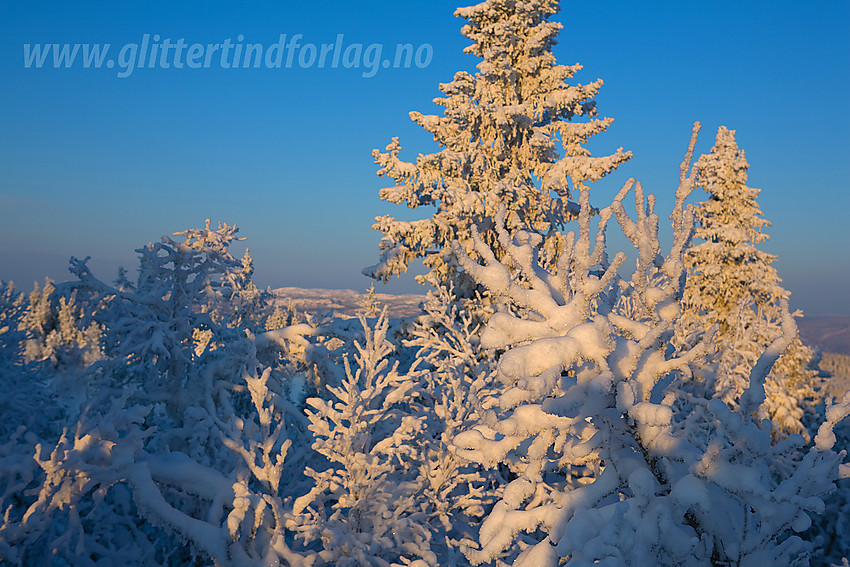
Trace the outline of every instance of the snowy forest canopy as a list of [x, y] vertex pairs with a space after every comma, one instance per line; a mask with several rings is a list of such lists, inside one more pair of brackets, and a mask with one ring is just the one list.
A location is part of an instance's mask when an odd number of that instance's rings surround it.
[[[479, 68], [440, 85], [443, 116], [410, 115], [442, 148], [405, 163], [398, 138], [374, 153], [378, 174], [391, 180], [380, 199], [432, 212], [413, 222], [378, 216], [373, 227], [383, 233], [378, 264], [363, 271], [380, 281], [406, 271], [411, 262], [424, 260], [430, 291], [419, 316], [390, 319], [372, 290], [356, 317], [298, 313], [252, 283], [253, 260], [229, 253], [239, 230], [224, 223], [186, 230], [139, 248], [138, 274], [132, 281], [123, 269], [112, 283], [93, 275], [85, 259], [71, 258], [72, 281], [41, 285], [25, 296], [6, 283], [0, 290], [0, 563], [14, 565], [289, 565], [336, 566], [831, 565], [850, 555], [845, 417], [850, 413], [850, 393], [831, 398], [815, 353], [801, 342], [772, 256], [759, 249], [768, 224], [747, 181], [748, 164], [733, 131], [721, 126], [709, 153], [695, 157], [699, 123], [685, 144], [672, 211], [656, 212], [655, 196], [630, 179], [609, 203], [594, 203], [592, 185], [632, 157], [628, 150], [595, 157], [585, 146], [612, 123], [598, 114], [594, 98], [603, 82], [572, 83], [581, 66], [558, 65], [551, 51], [560, 28], [556, 0], [491, 0], [457, 11]], [[608, 250], [608, 225], [620, 227], [631, 251]], [[673, 235], [664, 245], [658, 231], [668, 221]]]

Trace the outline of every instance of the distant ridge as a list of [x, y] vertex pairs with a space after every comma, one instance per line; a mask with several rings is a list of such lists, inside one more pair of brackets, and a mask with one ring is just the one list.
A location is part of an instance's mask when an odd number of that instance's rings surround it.
[[[312, 313], [333, 312], [339, 315], [345, 315], [354, 316], [362, 306], [366, 292], [359, 292], [348, 289], [337, 290], [312, 288], [284, 287], [272, 290], [277, 297], [277, 303], [280, 307], [285, 308], [290, 305], [298, 311]], [[425, 299], [425, 295], [411, 294], [403, 295], [387, 294], [375, 292], [375, 297], [380, 305], [386, 305], [389, 318], [395, 318], [416, 316], [422, 312], [421, 304]]]
[[819, 348], [824, 352], [829, 352], [846, 355], [850, 355], [850, 316], [844, 315], [819, 315], [815, 316], [805, 316], [797, 320], [801, 339], [806, 345]]

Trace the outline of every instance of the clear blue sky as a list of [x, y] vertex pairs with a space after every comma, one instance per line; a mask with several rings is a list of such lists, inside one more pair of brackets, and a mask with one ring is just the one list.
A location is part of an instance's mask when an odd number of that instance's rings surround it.
[[[379, 235], [370, 228], [374, 216], [389, 213], [411, 218], [405, 209], [383, 203], [376, 196], [387, 181], [376, 176], [371, 151], [399, 135], [406, 157], [435, 150], [431, 137], [408, 120], [408, 111], [440, 112], [431, 101], [457, 70], [473, 70], [478, 60], [461, 52], [469, 42], [458, 33], [463, 21], [452, 16], [456, 3], [373, 0], [366, 2], [33, 2], [4, 0], [0, 5], [0, 275], [26, 289], [45, 276], [66, 280], [68, 256], [92, 256], [91, 268], [102, 278], [113, 279], [118, 265], [136, 268], [134, 249], [164, 234], [203, 224], [205, 218], [238, 224], [254, 257], [258, 285], [366, 289], [370, 282], [359, 270], [376, 261]], [[771, 240], [762, 247], [778, 256], [777, 266], [795, 306], [809, 313], [850, 313], [850, 257], [848, 232], [850, 160], [850, 3], [841, 1], [781, 2], [564, 2], [558, 18], [565, 26], [555, 53], [560, 63], [585, 65], [576, 82], [606, 81], [597, 103], [602, 114], [616, 119], [614, 125], [591, 144], [596, 155], [624, 146], [636, 156], [596, 191], [595, 202], [601, 205], [629, 175], [640, 179], [667, 211], [692, 121], [701, 120], [704, 126], [699, 152], [708, 152], [719, 124], [734, 129], [750, 163], [750, 185], [762, 189], [760, 203], [770, 226]], [[283, 35], [301, 34], [300, 43], [331, 44], [343, 33], [343, 45], [381, 43], [386, 57], [400, 43], [432, 46], [432, 58], [424, 68], [377, 69], [372, 77], [362, 68], [299, 67], [297, 53], [291, 68], [142, 68], [119, 78], [120, 67], [53, 69], [51, 54], [43, 68], [24, 68], [24, 43], [111, 43], [109, 55], [116, 60], [124, 44], [141, 44], [144, 34], [194, 43], [259, 43], [269, 47]], [[390, 292], [423, 291], [408, 277], [383, 288]]]

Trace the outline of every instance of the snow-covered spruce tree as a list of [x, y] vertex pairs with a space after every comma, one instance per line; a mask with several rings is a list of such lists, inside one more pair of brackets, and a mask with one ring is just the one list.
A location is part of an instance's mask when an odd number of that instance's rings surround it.
[[357, 368], [353, 372], [346, 357], [345, 362], [346, 379], [337, 387], [329, 386], [330, 399], [310, 398], [307, 403], [316, 411], [308, 411], [310, 428], [316, 439], [312, 448], [328, 460], [330, 467], [324, 470], [307, 469], [307, 473], [316, 482], [311, 491], [295, 501], [294, 512], [303, 516], [295, 525], [308, 547], [313, 542], [322, 542], [318, 557], [324, 565], [343, 567], [366, 566], [389, 566], [401, 558], [436, 565], [436, 557], [430, 548], [430, 532], [427, 528], [427, 517], [417, 505], [416, 463], [419, 457], [418, 443], [414, 442], [422, 428], [424, 418], [406, 409], [418, 387], [419, 373], [413, 368], [406, 373], [399, 373], [397, 362], [391, 365], [387, 356], [395, 349], [387, 339], [388, 322], [384, 312], [372, 330], [363, 315], [359, 318], [365, 332], [364, 344], [355, 343]]
[[216, 286], [208, 290], [209, 300], [209, 309], [214, 319], [218, 322], [229, 327], [238, 328], [248, 328], [254, 331], [264, 330], [266, 321], [272, 312], [272, 293], [268, 290], [261, 290], [253, 283], [254, 261], [247, 249], [241, 260], [241, 270], [227, 271], [222, 277], [220, 282], [210, 282]]
[[75, 291], [65, 295], [55, 293], [55, 287], [52, 281], [47, 278], [43, 290], [36, 284], [29, 297], [29, 305], [21, 320], [19, 328], [27, 334], [24, 340], [24, 361], [29, 362], [48, 362], [57, 373], [79, 372], [104, 357], [101, 351], [101, 328], [92, 318], [93, 313], [83, 314], [83, 307], [77, 303]]
[[498, 492], [507, 482], [500, 469], [490, 469], [462, 457], [452, 450], [455, 436], [476, 424], [490, 408], [496, 406], [502, 390], [496, 378], [496, 358], [493, 352], [481, 348], [479, 323], [473, 315], [459, 308], [451, 289], [440, 287], [430, 291], [423, 306], [425, 312], [411, 329], [404, 345], [418, 348], [416, 358], [428, 368], [421, 381], [422, 410], [426, 420], [420, 447], [419, 478], [422, 505], [429, 517], [434, 541], [444, 542], [440, 565], [456, 565], [462, 558], [462, 541], [475, 536], [482, 517], [496, 500]]
[[22, 337], [22, 333], [18, 327], [27, 307], [25, 295], [16, 290], [13, 282], [0, 281], [0, 343], [3, 347], [0, 362], [5, 363], [17, 359], [19, 355], [18, 351]]
[[[747, 386], [749, 375], [761, 352], [781, 334], [781, 322], [785, 316], [784, 305], [790, 294], [781, 285], [781, 280], [772, 264], [776, 257], [758, 249], [757, 245], [769, 238], [762, 229], [771, 224], [765, 219], [756, 199], [760, 190], [746, 186], [749, 165], [735, 140], [735, 132], [721, 126], [717, 133], [716, 142], [709, 154], [701, 156], [696, 164], [696, 186], [709, 193], [709, 199], [699, 204], [694, 212], [697, 224], [695, 237], [700, 240], [686, 255], [688, 278], [683, 297], [683, 316], [680, 325], [684, 328], [719, 326], [715, 335], [717, 372], [715, 389], [725, 401], [736, 401]], [[773, 419], [780, 431], [808, 434], [803, 424], [803, 399], [814, 395], [813, 388], [817, 372], [809, 368], [814, 353], [795, 337], [788, 349], [773, 368], [765, 386], [768, 394], [762, 412]]]
[[21, 364], [23, 357], [22, 347], [26, 336], [26, 330], [21, 328], [21, 322], [25, 316], [29, 305], [24, 294], [16, 290], [13, 282], [7, 282], [0, 280], [0, 368], [6, 368], [11, 370], [12, 366]]
[[364, 294], [360, 299], [358, 312], [363, 314], [367, 318], [375, 318], [379, 316], [382, 308], [380, 302], [377, 297], [373, 282]]
[[[764, 400], [764, 381], [771, 367], [796, 334], [793, 318], [786, 312], [782, 334], [760, 355], [741, 400], [744, 411], [738, 413], [690, 378], [707, 363], [712, 346], [710, 333], [678, 351], [671, 346], [686, 272], [684, 256], [693, 234], [691, 210], [682, 206], [692, 187], [692, 176], [687, 175], [697, 132], [683, 163], [673, 214], [673, 243], [667, 254], [662, 256], [653, 198], [635, 185], [635, 219], [627, 216], [623, 203], [629, 184], [599, 214], [594, 236], [587, 188], [581, 190], [578, 232], [568, 234], [566, 249], [552, 269], [541, 267], [536, 254], [541, 235], [520, 230], [511, 237], [497, 218], [498, 239], [520, 270], [516, 275], [475, 235], [475, 245], [485, 265], [470, 258], [459, 244], [454, 247], [463, 269], [514, 308], [494, 314], [481, 337], [483, 346], [506, 350], [499, 360], [499, 374], [507, 389], [499, 407], [474, 427], [454, 438], [460, 455], [489, 465], [508, 464], [516, 475], [481, 526], [478, 541], [466, 551], [471, 562], [543, 567], [593, 565], [712, 566], [790, 565], [803, 560], [810, 547], [795, 534], [811, 525], [809, 514], [819, 513], [836, 477], [850, 472], [838, 466], [843, 455], [833, 452], [832, 426], [850, 411], [850, 395], [831, 409], [813, 447], [789, 467], [784, 457], [797, 451], [804, 441], [796, 434], [777, 442], [754, 414]], [[620, 252], [610, 261], [605, 251], [605, 225], [615, 215], [639, 256], [630, 281], [617, 274], [626, 257]], [[779, 472], [772, 467], [781, 459], [785, 465]]]
[[28, 332], [26, 326], [22, 323], [28, 312], [30, 305], [25, 294], [18, 292], [12, 282], [0, 282], [0, 393], [0, 440], [8, 440], [21, 425], [42, 432], [56, 433], [53, 421], [58, 418], [58, 412], [51, 400], [46, 384], [53, 370], [53, 363], [41, 364], [26, 364], [25, 353]]
[[[383, 280], [407, 270], [409, 263], [421, 257], [431, 271], [419, 280], [438, 286], [457, 279], [450, 243], [458, 239], [467, 254], [475, 255], [469, 230], [476, 225], [486, 230], [500, 206], [506, 207], [506, 222], [511, 230], [529, 228], [543, 233], [543, 258], [555, 257], [564, 244], [558, 229], [573, 217], [576, 206], [569, 200], [574, 191], [608, 174], [632, 155], [620, 149], [606, 157], [591, 157], [585, 145], [591, 136], [605, 130], [613, 120], [598, 117], [594, 97], [602, 85], [601, 79], [585, 85], [570, 85], [565, 82], [583, 67], [557, 65], [552, 50], [562, 25], [548, 19], [559, 11], [558, 0], [488, 0], [477, 5], [456, 10], [456, 15], [469, 21], [460, 32], [474, 42], [464, 50], [481, 58], [476, 75], [459, 71], [451, 82], [439, 85], [445, 96], [433, 101], [445, 108], [443, 116], [410, 113], [411, 119], [431, 133], [442, 150], [417, 157], [415, 163], [401, 161], [399, 140], [395, 137], [384, 153], [374, 150], [379, 175], [390, 178], [396, 185], [379, 191], [382, 200], [411, 207], [433, 206], [436, 210], [431, 218], [403, 222], [388, 215], [377, 218], [373, 228], [382, 232], [380, 263], [363, 270], [366, 275]], [[462, 297], [469, 292], [470, 281], [456, 280], [454, 291]], [[487, 240], [500, 259], [504, 254], [496, 240]], [[486, 240], [493, 231], [480, 230]]]

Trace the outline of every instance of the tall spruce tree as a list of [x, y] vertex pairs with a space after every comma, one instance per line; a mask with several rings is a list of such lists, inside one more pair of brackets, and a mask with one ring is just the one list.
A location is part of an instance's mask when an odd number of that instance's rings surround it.
[[377, 218], [373, 228], [382, 232], [380, 263], [363, 270], [366, 275], [383, 280], [406, 271], [410, 262], [422, 257], [430, 272], [418, 280], [435, 286], [453, 282], [457, 294], [464, 294], [463, 279], [458, 280], [450, 243], [457, 239], [469, 254], [475, 255], [469, 228], [476, 225], [500, 258], [505, 256], [490, 226], [499, 206], [506, 206], [508, 230], [530, 229], [543, 233], [542, 258], [553, 258], [563, 250], [564, 238], [560, 231], [578, 209], [570, 199], [580, 186], [600, 179], [632, 156], [621, 148], [607, 157], [591, 157], [584, 143], [610, 125], [613, 119], [598, 117], [594, 98], [603, 83], [600, 79], [586, 85], [567, 85], [582, 65], [557, 65], [552, 50], [562, 25], [548, 19], [559, 11], [559, 0], [491, 0], [458, 10], [454, 14], [469, 21], [460, 32], [474, 42], [464, 50], [481, 58], [476, 75], [459, 71], [451, 82], [439, 85], [445, 96], [433, 101], [446, 108], [442, 116], [410, 112], [411, 119], [431, 133], [442, 150], [418, 156], [414, 164], [400, 160], [398, 139], [394, 137], [385, 152], [373, 151], [380, 175], [391, 178], [396, 185], [380, 190], [380, 199], [414, 208], [427, 205], [437, 208], [431, 218], [405, 222], [388, 215]]
[[[758, 249], [756, 245], [770, 238], [762, 229], [772, 224], [765, 219], [757, 201], [760, 190], [747, 186], [748, 162], [735, 140], [735, 131], [720, 126], [715, 143], [709, 154], [701, 156], [696, 165], [696, 185], [709, 193], [710, 198], [698, 205], [695, 213], [697, 224], [695, 238], [702, 241], [691, 249], [685, 258], [689, 274], [683, 296], [683, 314], [680, 329], [708, 328], [716, 324], [717, 367], [715, 392], [728, 402], [735, 402], [748, 385], [750, 373], [761, 352], [777, 338], [790, 293], [783, 288], [773, 262], [776, 257]], [[802, 424], [802, 399], [812, 395], [816, 372], [808, 368], [813, 353], [797, 337], [777, 362], [766, 381], [767, 398], [761, 410], [785, 431], [808, 435]]]

